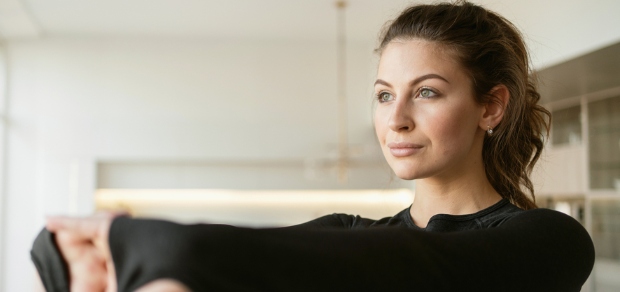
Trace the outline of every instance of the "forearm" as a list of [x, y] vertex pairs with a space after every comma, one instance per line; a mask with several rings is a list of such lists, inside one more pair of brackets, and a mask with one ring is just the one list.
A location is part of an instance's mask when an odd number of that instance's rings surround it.
[[559, 214], [536, 210], [516, 217], [499, 228], [455, 233], [431, 233], [398, 228], [374, 228], [362, 230], [306, 229], [301, 228], [263, 229], [258, 230], [219, 225], [179, 225], [163, 221], [121, 218], [114, 221], [110, 235], [110, 244], [117, 272], [120, 291], [130, 291], [157, 278], [170, 278], [178, 280], [194, 291], [344, 291], [352, 290], [383, 291], [406, 289], [417, 291], [474, 290], [483, 291], [577, 291], [588, 275], [593, 263], [592, 243], [581, 226]]

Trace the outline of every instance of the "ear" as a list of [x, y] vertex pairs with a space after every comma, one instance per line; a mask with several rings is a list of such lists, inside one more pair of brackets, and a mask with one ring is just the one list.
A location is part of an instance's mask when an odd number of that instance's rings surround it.
[[484, 107], [482, 115], [478, 126], [486, 132], [489, 128], [493, 129], [500, 123], [503, 118], [504, 112], [508, 105], [510, 98], [510, 93], [508, 89], [505, 85], [501, 84], [492, 88], [489, 93], [490, 98], [489, 102], [483, 105]]

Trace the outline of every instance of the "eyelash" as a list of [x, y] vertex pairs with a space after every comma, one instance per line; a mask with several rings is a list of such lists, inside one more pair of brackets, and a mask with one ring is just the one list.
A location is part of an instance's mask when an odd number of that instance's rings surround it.
[[[414, 96], [414, 97], [419, 98], [426, 99], [430, 99], [435, 97], [438, 95], [437, 91], [430, 87], [424, 86], [425, 87], [420, 87], [416, 92]], [[387, 101], [382, 99], [383, 94], [386, 94], [393, 95], [390, 93], [386, 91], [381, 91], [375, 95], [375, 97], [378, 101], [380, 103], [384, 103], [389, 101], [391, 100], [387, 100]], [[433, 96], [423, 97], [421, 96], [421, 92], [425, 90], [428, 90], [432, 95]], [[392, 100], [394, 98], [392, 95]]]
[[385, 94], [393, 95], [390, 93], [385, 91], [381, 91], [375, 95], [375, 97], [379, 103], [384, 103], [389, 101], [387, 101], [382, 99], [382, 96]]

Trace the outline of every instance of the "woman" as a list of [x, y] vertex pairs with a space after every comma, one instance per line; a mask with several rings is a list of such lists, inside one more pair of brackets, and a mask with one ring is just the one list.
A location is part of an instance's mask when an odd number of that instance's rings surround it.
[[218, 225], [179, 225], [163, 221], [107, 216], [82, 219], [49, 218], [47, 227], [56, 237], [44, 231], [34, 244], [33, 258], [48, 289], [67, 289], [67, 274], [49, 272], [62, 261], [54, 247], [54, 239], [67, 264], [71, 287], [75, 290], [110, 290], [163, 289], [226, 291], [392, 291], [405, 289], [423, 291], [579, 291], [592, 269], [594, 258], [592, 242], [583, 227], [570, 217], [551, 210], [536, 209], [532, 184], [528, 176], [543, 148], [543, 135], [548, 129], [548, 112], [537, 104], [539, 96], [529, 76], [528, 56], [523, 40], [512, 24], [496, 14], [469, 3], [414, 6], [405, 10], [384, 32], [378, 51], [380, 55], [375, 91], [378, 103], [375, 114], [375, 129], [385, 157], [396, 175], [404, 179], [416, 179], [415, 199], [411, 207], [394, 216], [376, 221], [342, 214], [329, 215], [297, 226], [275, 229], [249, 229]]

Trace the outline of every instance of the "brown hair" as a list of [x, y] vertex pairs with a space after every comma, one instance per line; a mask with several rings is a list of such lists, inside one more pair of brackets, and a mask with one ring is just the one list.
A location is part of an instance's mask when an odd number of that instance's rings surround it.
[[492, 136], [485, 135], [482, 154], [486, 175], [491, 184], [500, 195], [523, 209], [531, 209], [536, 208], [533, 186], [529, 176], [543, 149], [543, 137], [549, 133], [550, 112], [537, 104], [540, 97], [530, 73], [529, 59], [527, 50], [521, 35], [512, 23], [495, 13], [468, 2], [461, 1], [456, 4], [444, 3], [433, 5], [419, 5], [411, 7], [402, 12], [383, 32], [378, 52], [382, 51], [388, 43], [395, 39], [409, 39], [418, 38], [438, 43], [452, 53], [471, 77], [477, 102], [483, 104], [498, 101], [490, 92], [493, 87], [502, 84], [509, 89], [510, 99], [501, 122], [495, 128]]

